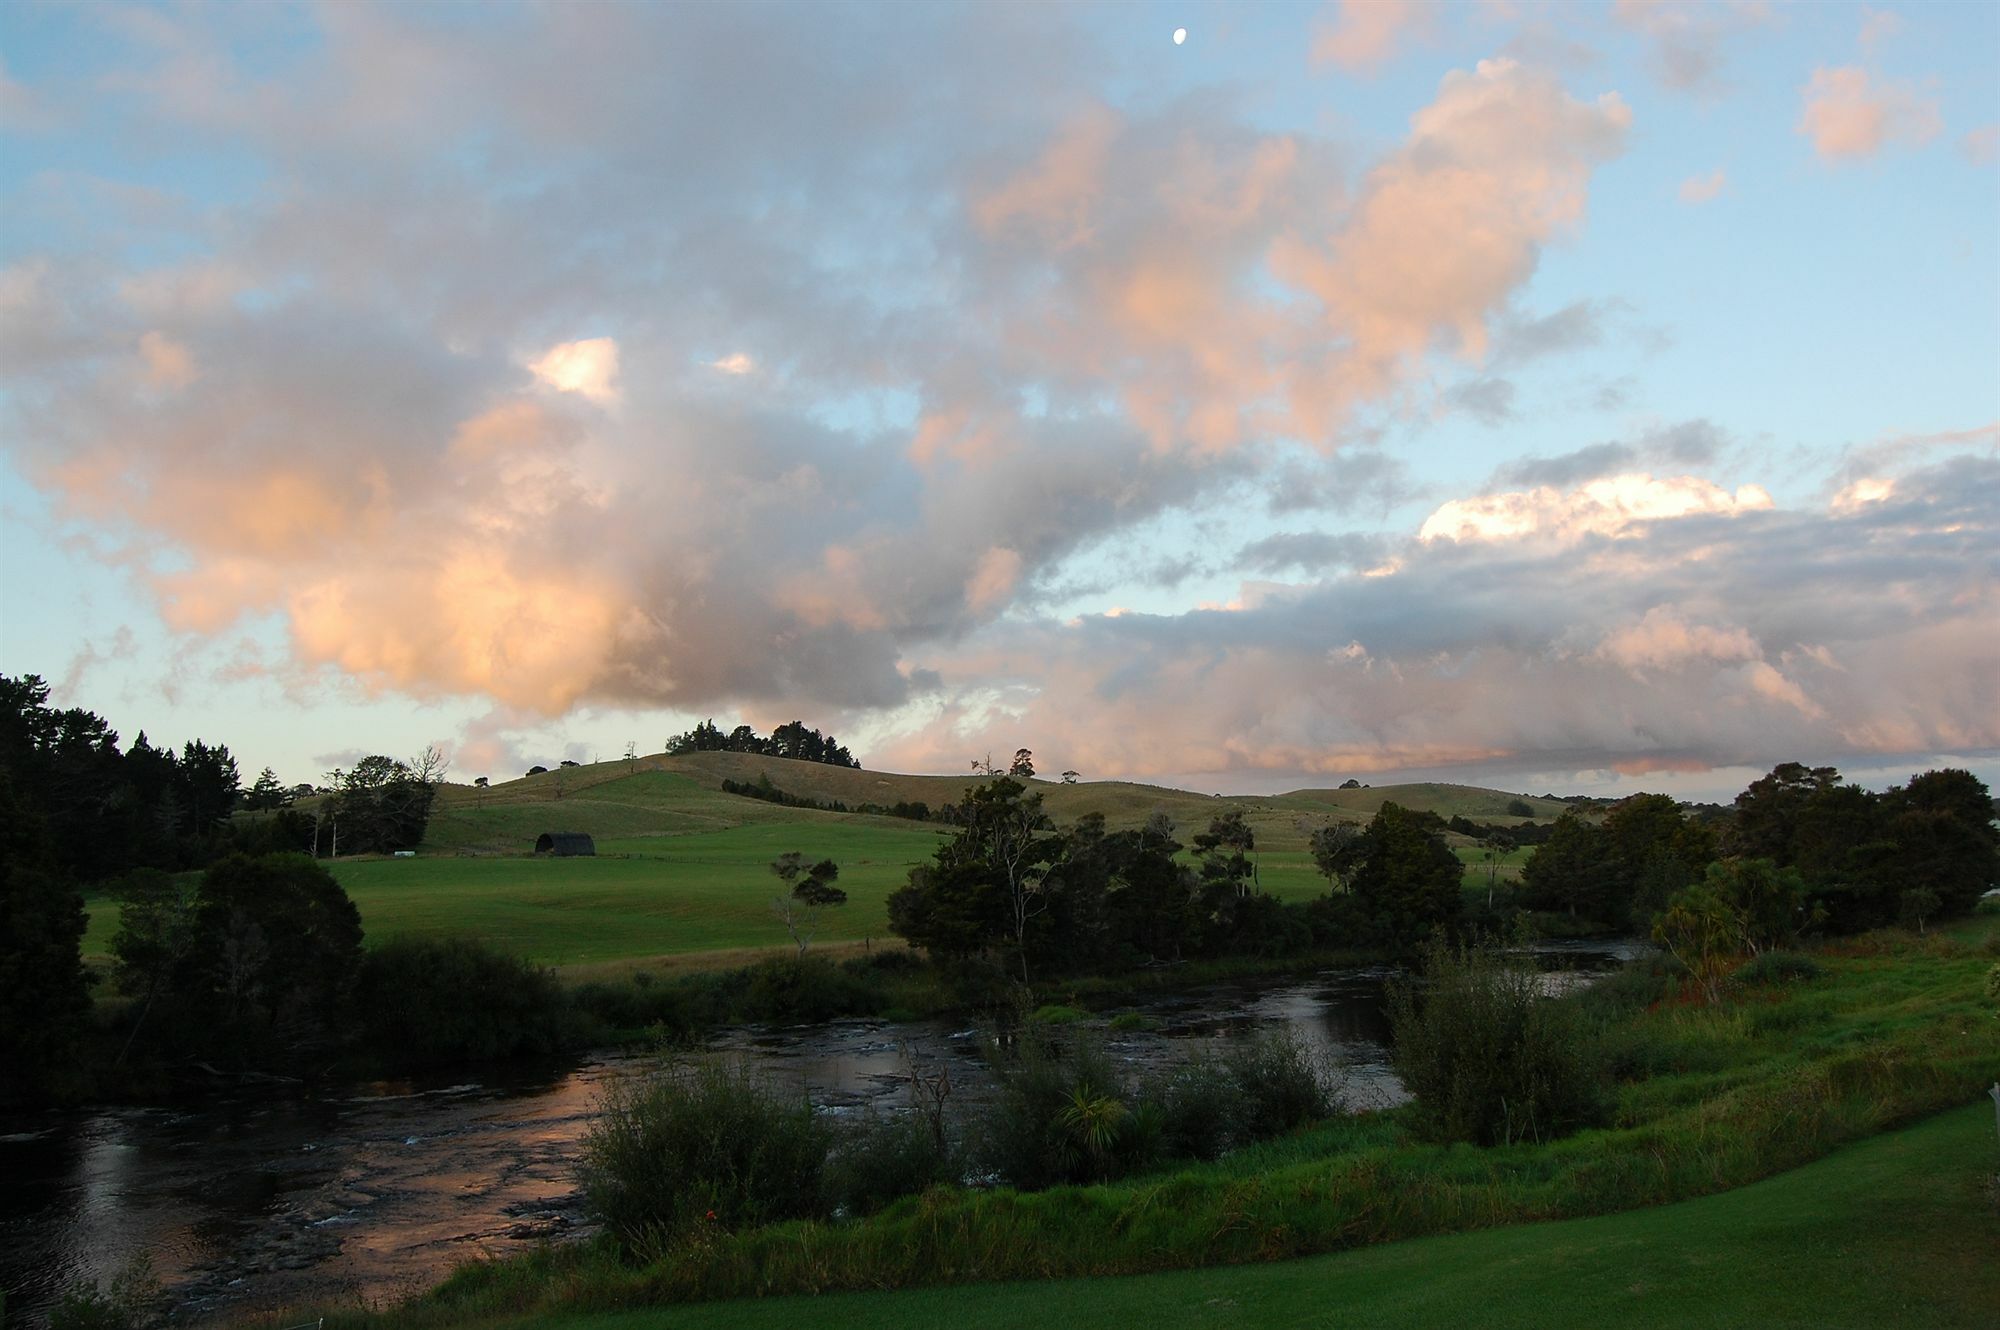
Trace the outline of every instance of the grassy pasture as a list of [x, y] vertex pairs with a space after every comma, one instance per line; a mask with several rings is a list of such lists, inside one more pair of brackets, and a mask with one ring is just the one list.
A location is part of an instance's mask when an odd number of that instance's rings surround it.
[[[548, 772], [482, 788], [445, 786], [417, 859], [343, 859], [332, 868], [357, 904], [370, 939], [466, 933], [542, 963], [573, 967], [706, 952], [744, 952], [789, 945], [769, 906], [777, 886], [766, 866], [788, 849], [839, 861], [849, 904], [828, 913], [817, 940], [833, 946], [887, 936], [885, 900], [934, 849], [943, 827], [904, 820], [780, 806], [722, 792], [723, 779], [753, 782], [763, 775], [788, 794], [823, 802], [948, 805], [985, 777], [896, 775], [744, 754], [712, 753], [620, 760]], [[1464, 786], [1425, 784], [1226, 798], [1125, 782], [1064, 783], [1032, 781], [1059, 825], [1099, 811], [1113, 829], [1142, 825], [1155, 811], [1168, 813], [1185, 841], [1227, 811], [1242, 811], [1257, 836], [1259, 884], [1279, 899], [1302, 900], [1327, 888], [1306, 850], [1310, 833], [1331, 821], [1364, 822], [1385, 801], [1510, 822], [1504, 811], [1513, 794]], [[550, 831], [589, 832], [601, 853], [596, 859], [536, 860], [529, 853], [537, 836]], [[117, 926], [117, 904], [100, 894], [91, 898], [85, 954], [102, 964]], [[1467, 881], [1485, 881], [1474, 850], [1467, 848]], [[1562, 806], [1530, 799], [1542, 817]]]
[[643, 956], [791, 945], [769, 906], [780, 885], [767, 869], [771, 860], [790, 849], [839, 861], [849, 904], [827, 912], [818, 937], [826, 943], [886, 936], [885, 900], [935, 848], [936, 834], [913, 824], [886, 824], [880, 819], [843, 820], [821, 813], [820, 820], [754, 823], [724, 830], [600, 840], [600, 857], [587, 859], [443, 858], [359, 861], [340, 865], [335, 872], [359, 907], [369, 936], [470, 934], [539, 962], [567, 966]]

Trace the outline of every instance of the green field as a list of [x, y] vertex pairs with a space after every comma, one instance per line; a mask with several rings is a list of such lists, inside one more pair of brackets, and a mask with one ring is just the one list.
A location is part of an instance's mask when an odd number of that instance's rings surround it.
[[1846, 1148], [1827, 1159], [1732, 1192], [1623, 1214], [1422, 1239], [1295, 1261], [1137, 1276], [738, 1301], [590, 1316], [554, 1314], [508, 1324], [566, 1330], [637, 1330], [640, 1326], [762, 1330], [804, 1325], [879, 1328], [1145, 1325], [1155, 1330], [1215, 1327], [1602, 1327], [1784, 1327], [1867, 1330], [1889, 1326], [1990, 1327], [2000, 1320], [2000, 1154], [1991, 1106], [1981, 1103]]
[[[850, 806], [920, 801], [941, 809], [984, 778], [973, 776], [902, 776], [729, 752], [602, 763], [542, 774], [486, 788], [446, 786], [416, 859], [342, 858], [332, 868], [360, 910], [368, 939], [466, 934], [541, 963], [568, 967], [789, 946], [770, 905], [778, 885], [767, 865], [787, 850], [837, 860], [850, 903], [826, 914], [817, 941], [837, 945], [887, 936], [886, 899], [933, 850], [945, 827], [908, 820], [780, 806], [721, 791], [723, 779], [753, 782], [763, 775], [789, 794]], [[1303, 900], [1327, 889], [1306, 848], [1311, 831], [1332, 821], [1364, 822], [1385, 801], [1505, 822], [1510, 793], [1461, 786], [1430, 784], [1225, 798], [1128, 782], [1034, 783], [1059, 825], [1098, 811], [1113, 829], [1140, 825], [1156, 811], [1172, 817], [1185, 840], [1227, 811], [1242, 811], [1257, 836], [1258, 884], [1282, 900]], [[597, 858], [537, 859], [530, 853], [537, 836], [552, 831], [587, 832], [597, 841]], [[84, 953], [102, 964], [117, 926], [117, 903], [94, 895]], [[1459, 847], [1469, 883], [1485, 881], [1473, 848]], [[1553, 816], [1562, 805], [1531, 799], [1539, 817]]]

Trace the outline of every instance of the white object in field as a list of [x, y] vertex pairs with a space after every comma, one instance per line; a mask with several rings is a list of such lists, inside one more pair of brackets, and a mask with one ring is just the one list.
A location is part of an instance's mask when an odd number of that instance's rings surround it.
[[1175, 29], [1173, 36], [1174, 44], [1179, 45], [1184, 43], [1187, 35], [1187, 31], [1184, 27]]
[[394, 857], [401, 858], [411, 858], [415, 857], [415, 851], [411, 850], [394, 851]]

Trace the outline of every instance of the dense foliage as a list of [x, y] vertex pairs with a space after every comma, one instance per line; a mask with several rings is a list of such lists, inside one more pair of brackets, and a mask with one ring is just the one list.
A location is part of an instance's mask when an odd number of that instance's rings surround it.
[[231, 856], [212, 865], [190, 891], [183, 881], [155, 872], [128, 883], [127, 904], [114, 945], [120, 989], [140, 1001], [134, 1030], [156, 1054], [209, 1062], [224, 1069], [305, 1070], [325, 1064], [345, 1041], [362, 960], [360, 914], [328, 870], [303, 855]]
[[671, 755], [718, 751], [745, 753], [856, 768], [862, 765], [834, 737], [795, 721], [779, 726], [767, 737], [759, 735], [750, 725], [739, 725], [725, 733], [711, 720], [705, 720], [687, 732], [670, 737], [664, 750]]
[[1227, 955], [1275, 956], [1301, 953], [1315, 946], [1412, 947], [1434, 928], [1457, 926], [1463, 868], [1445, 844], [1439, 819], [1387, 804], [1365, 828], [1315, 839], [1316, 852], [1338, 888], [1333, 896], [1309, 903], [1284, 904], [1257, 887], [1255, 833], [1237, 810], [1216, 818], [1184, 848], [1170, 819], [1158, 812], [1141, 827], [1109, 832], [1101, 815], [1088, 815], [1059, 830], [1043, 810], [1041, 794], [1000, 776], [935, 815], [959, 828], [888, 902], [891, 930], [935, 957], [953, 964], [1006, 957], [1019, 976], [1121, 969]]
[[228, 747], [192, 740], [176, 755], [171, 748], [154, 748], [143, 733], [122, 752], [118, 734], [104, 718], [80, 708], [57, 709], [48, 705], [49, 687], [39, 676], [0, 677], [0, 767], [13, 777], [17, 799], [46, 820], [53, 868], [59, 875], [79, 883], [101, 880], [137, 867], [184, 868], [208, 861], [226, 837], [225, 826], [238, 801], [238, 771]]
[[1605, 1109], [1603, 1087], [1574, 1005], [1548, 999], [1535, 968], [1489, 950], [1457, 949], [1439, 940], [1427, 948], [1420, 982], [1403, 982], [1391, 993], [1395, 1069], [1414, 1100], [1410, 1120], [1419, 1137], [1440, 1141], [1459, 1140], [1485, 1145], [1552, 1139], [1601, 1120]]

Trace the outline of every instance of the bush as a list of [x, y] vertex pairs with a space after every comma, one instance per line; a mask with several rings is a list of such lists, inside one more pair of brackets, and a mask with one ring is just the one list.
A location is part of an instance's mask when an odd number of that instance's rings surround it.
[[1238, 1111], [1238, 1085], [1228, 1066], [1212, 1055], [1199, 1055], [1173, 1067], [1147, 1083], [1142, 1098], [1159, 1113], [1159, 1148], [1164, 1157], [1213, 1160], [1242, 1142], [1236, 1127]]
[[1818, 980], [1826, 975], [1825, 967], [1809, 956], [1799, 953], [1779, 950], [1764, 952], [1735, 972], [1734, 979], [1740, 985], [1773, 985]]
[[1323, 1059], [1311, 1052], [1294, 1029], [1280, 1028], [1230, 1048], [1224, 1060], [1237, 1097], [1237, 1145], [1275, 1137], [1331, 1115], [1334, 1111], [1333, 1078]]
[[393, 1066], [418, 1066], [553, 1053], [581, 1042], [580, 1018], [551, 971], [495, 951], [472, 938], [393, 939], [364, 957], [357, 1001], [366, 1044], [374, 1055]]
[[780, 1094], [742, 1066], [712, 1058], [696, 1058], [671, 1064], [650, 1076], [617, 1082], [605, 1093], [600, 1119], [584, 1135], [579, 1176], [588, 1204], [626, 1251], [648, 1258], [699, 1226], [743, 1227], [824, 1213], [823, 1179], [830, 1143], [829, 1130], [804, 1097]]
[[1131, 1158], [1142, 1137], [1131, 1133], [1131, 1113], [1114, 1067], [1100, 1049], [1083, 1042], [1061, 1046], [1032, 1029], [1021, 1036], [1013, 1059], [999, 1067], [999, 1093], [981, 1121], [979, 1164], [1017, 1187], [1032, 1190], [1064, 1183], [1096, 1181], [1117, 1176], [1139, 1161]]
[[751, 970], [745, 1012], [749, 1019], [771, 1022], [817, 1022], [845, 1016], [872, 1014], [878, 1005], [875, 992], [862, 977], [819, 956], [789, 956], [765, 962]]
[[1391, 990], [1394, 1068], [1415, 1100], [1412, 1120], [1419, 1135], [1433, 1140], [1463, 1140], [1482, 1145], [1551, 1139], [1602, 1119], [1605, 1107], [1599, 1079], [1575, 1005], [1544, 998], [1538, 974], [1531, 969], [1506, 962], [1492, 951], [1456, 949], [1438, 940], [1426, 950], [1423, 988], [1405, 981]]
[[857, 1216], [872, 1214], [898, 1198], [921, 1193], [935, 1185], [956, 1182], [963, 1170], [949, 1139], [941, 1138], [919, 1114], [907, 1111], [891, 1115], [866, 1117], [842, 1131], [842, 1138], [827, 1166], [827, 1197], [832, 1206]]

